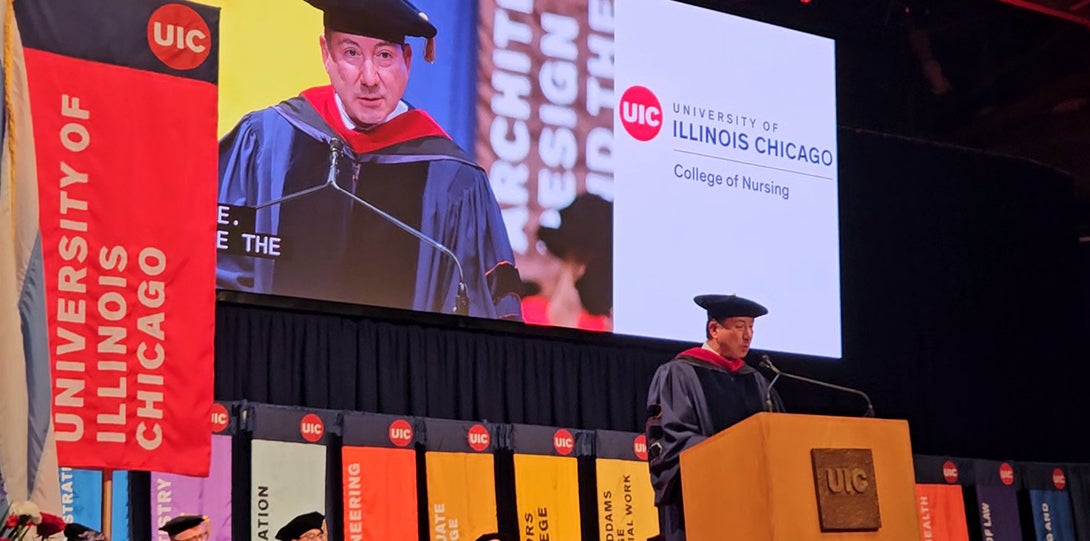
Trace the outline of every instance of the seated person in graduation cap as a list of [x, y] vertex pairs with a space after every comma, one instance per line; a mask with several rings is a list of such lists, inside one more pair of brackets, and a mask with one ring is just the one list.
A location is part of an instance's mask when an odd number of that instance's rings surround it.
[[[436, 27], [408, 0], [305, 0], [324, 12], [325, 31], [318, 39], [322, 61], [332, 84], [309, 89], [275, 106], [249, 113], [220, 141], [219, 200], [222, 204], [252, 208], [326, 183], [331, 161], [331, 141], [343, 144], [345, 151], [339, 153], [336, 182], [341, 188], [374, 205], [451, 250], [461, 263], [468, 292], [468, 312], [471, 316], [521, 319], [517, 292], [521, 284], [500, 210], [484, 171], [453, 142], [428, 114], [403, 102], [414, 53], [405, 36], [426, 37], [424, 60], [433, 61]], [[257, 210], [255, 230], [281, 237], [281, 252], [276, 258], [243, 255], [237, 246], [219, 253], [216, 282], [219, 288], [437, 312], [451, 312], [457, 304], [458, 273], [453, 259], [342, 193], [329, 187]]]
[[105, 535], [84, 525], [77, 523], [70, 523], [65, 526], [63, 533], [66, 541], [108, 541]]
[[310, 512], [296, 517], [291, 520], [276, 533], [275, 538], [280, 541], [318, 541], [325, 540], [327, 535], [324, 515], [317, 512]]
[[[668, 541], [681, 541], [685, 540], [679, 456], [682, 451], [756, 413], [766, 410], [766, 398], [769, 394], [769, 383], [765, 377], [745, 363], [743, 359], [749, 351], [755, 318], [767, 314], [768, 310], [756, 302], [732, 295], [700, 295], [693, 300], [707, 311], [706, 340], [703, 346], [687, 349], [657, 369], [649, 389], [646, 433], [650, 474], [655, 494], [655, 504], [663, 510], [662, 538]], [[772, 393], [773, 410], [782, 411], [778, 396]]]
[[159, 528], [160, 531], [166, 532], [171, 541], [203, 541], [209, 539], [210, 533], [207, 524], [207, 517], [198, 515], [180, 515], [168, 521]]

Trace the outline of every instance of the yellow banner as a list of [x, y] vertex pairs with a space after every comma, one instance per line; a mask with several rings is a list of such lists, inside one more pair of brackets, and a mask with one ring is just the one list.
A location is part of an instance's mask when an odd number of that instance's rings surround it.
[[648, 467], [645, 462], [626, 460], [598, 459], [596, 463], [600, 541], [642, 541], [659, 533], [658, 515], [654, 503], [654, 494], [650, 481]]
[[201, 3], [221, 8], [220, 38], [219, 109], [218, 133], [221, 137], [233, 127], [245, 113], [273, 105], [297, 95], [306, 88], [329, 84], [329, 79], [323, 67], [319, 38], [323, 31], [322, 12], [299, 0], [200, 0]]
[[514, 466], [517, 510], [520, 524], [520, 540], [576, 540], [581, 538], [581, 527], [580, 523], [577, 462], [576, 458], [514, 454]]
[[433, 541], [459, 541], [472, 540], [483, 534], [497, 531], [497, 521], [493, 458], [491, 454], [452, 453], [448, 452], [426, 452], [426, 457], [429, 524], [429, 538]]

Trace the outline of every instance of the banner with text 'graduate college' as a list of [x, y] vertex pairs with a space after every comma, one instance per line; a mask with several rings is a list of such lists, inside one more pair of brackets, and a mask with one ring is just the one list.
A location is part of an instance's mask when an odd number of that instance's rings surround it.
[[645, 434], [600, 430], [595, 432], [595, 451], [600, 541], [643, 540], [659, 534], [658, 513], [654, 505], [654, 495], [648, 471], [646, 439]]
[[418, 432], [415, 419], [397, 416], [356, 413], [344, 413], [341, 422], [343, 434], [342, 444], [343, 538], [347, 541], [414, 541], [418, 539], [416, 452], [414, 447]]
[[20, 0], [15, 6], [24, 41], [37, 156], [42, 244], [45, 269], [54, 399], [52, 404], [59, 463], [71, 467], [161, 471], [203, 476], [208, 473], [210, 442], [207, 422], [212, 400], [212, 368], [215, 253], [208, 240], [215, 234], [216, 118], [218, 55], [218, 9], [192, 3], [137, 0]]
[[210, 471], [208, 477], [199, 477], [153, 472], [150, 479], [151, 513], [152, 530], [159, 541], [168, 541], [168, 535], [157, 529], [172, 518], [182, 514], [193, 515], [203, 515], [208, 517], [211, 541], [232, 541], [232, 439], [238, 428], [237, 404], [213, 403], [211, 418], [212, 446]]
[[273, 539], [279, 529], [296, 516], [315, 511], [326, 515], [327, 446], [333, 439], [330, 433], [336, 422], [336, 414], [330, 411], [262, 405], [252, 405], [249, 410], [248, 422], [251, 434], [251, 472], [250, 537], [256, 539]]
[[511, 425], [511, 446], [513, 453], [516, 503], [520, 533], [527, 539], [580, 539], [581, 533], [577, 456], [589, 456], [591, 447], [591, 433], [560, 428], [526, 425]]
[[429, 540], [436, 541], [472, 540], [484, 534], [497, 532], [496, 489], [493, 451], [494, 445], [495, 427], [489, 424], [430, 419], [425, 421], [425, 452], [429, 530]]

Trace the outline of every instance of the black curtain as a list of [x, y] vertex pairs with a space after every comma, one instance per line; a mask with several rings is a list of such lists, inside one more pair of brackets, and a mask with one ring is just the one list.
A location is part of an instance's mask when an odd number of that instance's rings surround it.
[[[1079, 271], [1085, 259], [1075, 235], [1071, 179], [1063, 173], [1029, 162], [845, 128], [840, 133], [840, 181], [843, 359], [837, 361], [772, 353], [781, 368], [863, 388], [872, 394], [880, 417], [909, 419], [915, 452], [1001, 459], [1090, 462], [1090, 448], [1076, 444], [1081, 424], [1069, 419], [1090, 410], [1087, 334], [1086, 279]], [[462, 318], [221, 292], [217, 313], [216, 350], [216, 398], [433, 417], [635, 431], [642, 430], [645, 393], [655, 367], [688, 344]], [[781, 390], [790, 412], [858, 414], [864, 410], [858, 398], [784, 381]], [[692, 333], [694, 343], [704, 339], [699, 326]], [[760, 346], [760, 320], [754, 345]]]

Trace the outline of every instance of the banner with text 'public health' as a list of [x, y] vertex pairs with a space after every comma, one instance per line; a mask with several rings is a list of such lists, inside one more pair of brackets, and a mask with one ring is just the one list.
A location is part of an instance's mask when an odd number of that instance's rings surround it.
[[920, 527], [921, 539], [929, 539], [959, 541], [968, 541], [969, 537], [965, 500], [971, 488], [962, 488], [971, 484], [974, 472], [972, 462], [964, 459], [942, 456], [913, 455], [916, 484], [917, 514]]
[[1021, 473], [1022, 487], [1028, 497], [1032, 520], [1032, 530], [1037, 541], [1076, 541], [1070, 495], [1067, 489], [1067, 478], [1063, 466], [1055, 464], [1029, 463], [1021, 463], [1017, 465]]
[[207, 421], [212, 401], [214, 281], [213, 214], [215, 210], [218, 10], [195, 3], [127, 0], [38, 0], [15, 2], [16, 14], [23, 32], [39, 179], [40, 223], [45, 270], [54, 399], [52, 403], [59, 463], [71, 467], [158, 471], [197, 475], [208, 474], [210, 443]]
[[983, 538], [999, 541], [1019, 541], [1023, 540], [1017, 493], [1019, 482], [1019, 475], [1011, 463], [986, 460], [973, 460], [976, 499], [980, 531]]
[[511, 425], [511, 447], [513, 452], [515, 493], [520, 532], [525, 539], [580, 539], [581, 533], [577, 456], [590, 456], [592, 438], [590, 433], [559, 428], [527, 425]]
[[425, 420], [425, 452], [429, 530], [429, 540], [434, 541], [472, 540], [484, 534], [497, 532], [496, 489], [493, 451], [495, 426], [487, 424], [444, 420]]
[[414, 419], [398, 416], [356, 413], [344, 413], [341, 424], [343, 433], [342, 443], [343, 537], [346, 541], [416, 541], [418, 536], [416, 452], [414, 446], [418, 432]]
[[326, 515], [327, 446], [332, 440], [330, 430], [336, 423], [336, 412], [288, 407], [256, 405], [250, 407], [248, 421], [251, 434], [251, 469], [250, 538], [273, 539], [278, 530], [296, 516], [315, 511]]
[[215, 402], [213, 406], [211, 417], [212, 445], [210, 472], [207, 477], [199, 477], [153, 472], [150, 477], [151, 513], [151, 524], [158, 541], [168, 541], [167, 533], [157, 530], [170, 519], [182, 514], [207, 516], [211, 541], [232, 541], [232, 459], [233, 437], [237, 430], [237, 405]]
[[644, 434], [600, 430], [595, 432], [597, 499], [599, 519], [599, 541], [617, 541], [644, 540], [659, 534], [658, 513], [654, 505], [654, 496], [648, 469], [646, 439]]

